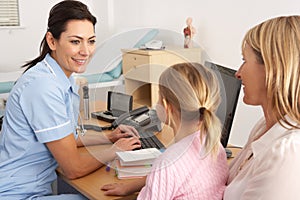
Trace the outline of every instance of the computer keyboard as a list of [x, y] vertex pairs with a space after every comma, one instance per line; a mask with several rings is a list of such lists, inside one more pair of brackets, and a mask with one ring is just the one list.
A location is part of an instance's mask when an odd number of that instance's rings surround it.
[[144, 132], [146, 133], [142, 133], [140, 134], [141, 148], [143, 149], [150, 148], [165, 149], [165, 147], [159, 139], [151, 132]]
[[155, 110], [151, 109], [146, 113], [150, 118], [150, 119], [147, 124], [142, 125], [138, 123], [133, 118], [138, 116], [131, 117], [124, 120], [120, 123], [123, 124], [128, 125], [133, 127], [138, 131], [140, 136], [141, 146], [142, 149], [149, 148], [165, 149], [165, 147], [156, 136], [154, 133], [156, 132], [160, 132], [162, 130], [161, 123], [161, 122], [158, 117]]

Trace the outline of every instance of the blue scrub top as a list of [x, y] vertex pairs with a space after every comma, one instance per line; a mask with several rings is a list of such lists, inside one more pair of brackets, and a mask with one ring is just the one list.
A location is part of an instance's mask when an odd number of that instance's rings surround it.
[[0, 199], [28, 199], [40, 196], [52, 194], [51, 184], [56, 178], [56, 173], [57, 163], [45, 144], [45, 143], [61, 139], [73, 133], [76, 138], [76, 129], [79, 107], [79, 101], [78, 88], [72, 76], [69, 78], [65, 75], [58, 63], [48, 54], [44, 59], [21, 76], [11, 91], [7, 101], [6, 110], [0, 138]]

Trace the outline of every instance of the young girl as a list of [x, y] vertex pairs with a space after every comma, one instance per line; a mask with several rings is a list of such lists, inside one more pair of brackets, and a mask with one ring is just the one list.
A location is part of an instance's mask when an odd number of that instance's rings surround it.
[[215, 76], [206, 68], [199, 64], [193, 63], [182, 63], [171, 66], [162, 73], [159, 82], [159, 99], [157, 107], [157, 111], [159, 118], [173, 129], [176, 143], [167, 148], [165, 152], [155, 161], [151, 172], [147, 177], [146, 181], [142, 179], [130, 184], [109, 184], [102, 187], [106, 192], [107, 195], [124, 195], [141, 190], [137, 199], [206, 199], [213, 200], [222, 199], [226, 181], [227, 181], [228, 169], [226, 155], [224, 149], [220, 143], [220, 138], [221, 132], [220, 123], [215, 113], [220, 101], [218, 82]]

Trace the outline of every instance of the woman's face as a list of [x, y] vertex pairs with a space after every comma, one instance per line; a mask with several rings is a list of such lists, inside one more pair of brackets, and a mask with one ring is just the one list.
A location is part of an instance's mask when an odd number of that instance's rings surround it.
[[243, 58], [244, 62], [236, 73], [236, 77], [242, 81], [243, 88], [244, 94], [243, 100], [245, 104], [252, 105], [262, 105], [266, 104], [267, 99], [266, 96], [266, 91], [265, 80], [266, 76], [265, 69], [265, 65], [258, 62], [255, 54], [251, 47], [249, 45], [245, 44], [245, 46], [243, 50]]
[[47, 40], [48, 44], [52, 51], [51, 55], [58, 63], [68, 78], [73, 72], [80, 73], [85, 72], [86, 67], [93, 55], [95, 48], [95, 40], [96, 38], [93, 25], [90, 21], [86, 20], [72, 20], [67, 23], [65, 32], [62, 32], [59, 40], [54, 39], [50, 32], [47, 33]]

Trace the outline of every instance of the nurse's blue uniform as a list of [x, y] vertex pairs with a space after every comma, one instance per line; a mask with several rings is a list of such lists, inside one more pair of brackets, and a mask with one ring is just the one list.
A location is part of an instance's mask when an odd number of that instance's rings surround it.
[[[44, 59], [35, 66], [31, 68], [19, 78], [9, 95], [2, 129], [0, 136], [0, 199], [37, 199], [42, 196], [52, 195], [51, 183], [56, 179], [56, 174], [55, 170], [58, 166], [56, 161], [48, 149], [45, 143], [61, 139], [73, 133], [76, 139], [76, 129], [79, 107], [79, 101], [78, 88], [72, 76], [68, 78], [54, 59], [48, 54]], [[61, 199], [68, 199], [66, 196]]]

